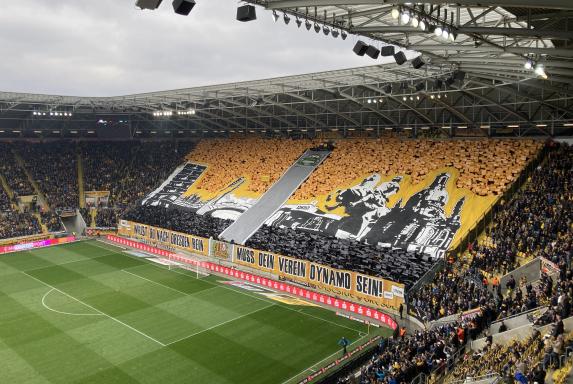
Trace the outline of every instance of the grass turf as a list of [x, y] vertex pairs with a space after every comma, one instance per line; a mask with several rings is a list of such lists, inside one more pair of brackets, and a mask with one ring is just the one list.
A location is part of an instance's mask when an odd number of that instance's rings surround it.
[[[280, 383], [294, 383], [338, 356], [339, 348], [337, 342], [343, 335], [356, 345], [368, 338], [366, 325], [343, 318], [323, 308], [284, 304], [260, 294], [223, 284], [224, 279], [215, 275], [196, 280], [192, 272], [168, 270], [150, 262], [127, 255], [121, 249], [95, 241], [86, 241], [61, 246], [9, 254], [0, 257], [0, 383], [106, 383]], [[385, 328], [370, 328], [377, 334], [387, 335], [391, 332]]]

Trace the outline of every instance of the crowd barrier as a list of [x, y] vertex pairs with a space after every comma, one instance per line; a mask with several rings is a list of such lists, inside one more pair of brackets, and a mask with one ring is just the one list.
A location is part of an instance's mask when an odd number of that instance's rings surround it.
[[[201, 263], [201, 267], [205, 268], [213, 272], [258, 285], [264, 286], [272, 289], [290, 294], [304, 299], [340, 310], [350, 312], [371, 319], [377, 323], [388, 327], [394, 330], [398, 326], [395, 320], [389, 315], [372, 308], [303, 288], [290, 284], [259, 276], [236, 269], [205, 261]], [[105, 238], [115, 243], [140, 250], [176, 261], [197, 265], [197, 261], [184, 257], [173, 252], [151, 246], [147, 244], [117, 236], [109, 235]]]
[[208, 239], [124, 220], [120, 220], [118, 235], [139, 240], [147, 244], [174, 251], [180, 250], [204, 256], [208, 256], [223, 260], [264, 273], [273, 279], [292, 283], [335, 296], [378, 308], [389, 308], [397, 311], [404, 302], [405, 289], [403, 284], [380, 278], [346, 270], [336, 269], [331, 267], [308, 261], [245, 247], [212, 239]]
[[48, 239], [31, 242], [16, 244], [5, 246], [0, 246], [0, 254], [4, 254], [9, 253], [16, 252], [33, 249], [63, 244], [72, 242], [76, 240], [76, 238], [72, 236], [67, 237]]

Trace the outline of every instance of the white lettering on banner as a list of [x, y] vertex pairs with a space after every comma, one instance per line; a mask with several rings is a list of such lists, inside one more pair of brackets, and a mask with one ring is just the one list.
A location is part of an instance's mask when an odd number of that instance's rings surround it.
[[261, 267], [272, 270], [274, 269], [274, 265], [275, 261], [274, 260], [275, 256], [271, 253], [259, 252], [258, 257], [258, 263], [259, 267]]
[[366, 276], [356, 275], [356, 291], [363, 294], [374, 297], [382, 297], [384, 289], [384, 285], [382, 280], [374, 279], [370, 278]]
[[134, 227], [134, 232], [138, 235], [142, 236], [146, 236], [147, 232], [147, 227], [142, 225], [136, 224]]
[[254, 255], [254, 251], [246, 248], [243, 248], [237, 247], [236, 256], [238, 260], [246, 263], [253, 264], [255, 263]]
[[334, 270], [330, 268], [321, 266], [320, 265], [310, 264], [310, 279], [314, 281], [338, 288], [342, 288], [347, 290], [351, 290], [351, 275], [349, 272]]
[[306, 263], [302, 261], [289, 259], [279, 256], [279, 271], [286, 274], [303, 278], [307, 275], [306, 267]]
[[201, 239], [196, 238], [192, 238], [192, 248], [197, 251], [202, 252], [204, 252], [204, 247], [203, 240]]
[[401, 287], [397, 287], [399, 286], [392, 285], [392, 291], [393, 295], [400, 297], [404, 297], [404, 289]]
[[394, 295], [393, 292], [389, 291], [384, 291], [384, 297], [385, 299], [389, 299], [389, 300], [393, 299]]

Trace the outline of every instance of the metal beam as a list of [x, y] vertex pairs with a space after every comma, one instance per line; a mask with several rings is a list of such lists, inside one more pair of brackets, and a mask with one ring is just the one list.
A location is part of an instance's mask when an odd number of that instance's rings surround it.
[[[569, 0], [545, 0], [541, 3], [534, 0], [459, 0], [455, 3], [460, 6], [466, 6], [487, 7], [491, 6], [508, 7], [537, 8], [573, 10], [573, 3]], [[330, 6], [374, 5], [380, 5], [381, 0], [271, 0], [266, 2], [268, 9], [281, 9], [301, 7]], [[424, 4], [444, 5], [444, 0], [424, 0]], [[411, 4], [412, 0], [392, 0], [391, 4]]]
[[308, 97], [292, 93], [284, 93], [287, 95], [306, 102], [310, 103], [314, 106], [318, 107], [336, 115], [341, 118], [349, 122], [356, 127], [361, 127], [362, 123], [358, 121], [351, 117], [337, 111], [327, 105], [324, 105], [315, 100], [308, 98]]
[[280, 108], [290, 113], [292, 113], [298, 116], [299, 117], [311, 122], [323, 128], [326, 128], [326, 124], [325, 124], [321, 121], [313, 117], [301, 112], [297, 109], [281, 103], [276, 102], [273, 100], [267, 98], [263, 98], [264, 102], [275, 106]]
[[416, 44], [406, 45], [406, 48], [423, 52], [426, 51], [467, 51], [493, 53], [502, 52], [521, 54], [527, 54], [531, 53], [536, 54], [569, 57], [573, 57], [573, 49], [553, 48], [516, 47], [506, 47], [498, 48], [490, 46], [486, 46], [462, 45], [454, 43], [449, 43], [445, 42], [442, 44], [429, 45], [423, 44]]
[[[460, 27], [455, 29], [459, 34], [472, 35], [491, 35], [514, 36], [569, 40], [573, 38], [573, 31], [562, 31], [538, 29], [495, 27]], [[395, 33], [414, 34], [427, 35], [428, 33], [417, 28], [404, 25], [398, 26], [375, 26], [355, 27], [350, 30], [354, 33]]]

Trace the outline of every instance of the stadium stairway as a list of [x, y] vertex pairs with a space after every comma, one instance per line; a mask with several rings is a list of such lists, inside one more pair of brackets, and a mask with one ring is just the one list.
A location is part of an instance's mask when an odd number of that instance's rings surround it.
[[85, 198], [84, 181], [83, 183], [84, 177], [83, 166], [82, 157], [80, 153], [78, 151], [77, 158], [77, 162], [78, 182], [79, 207], [84, 209], [85, 205]]
[[0, 174], [0, 188], [3, 188], [6, 192], [8, 196], [12, 201], [13, 198], [13, 192], [10, 187], [4, 175]]
[[218, 236], [222, 239], [239, 244], [243, 244], [281, 207], [300, 186], [314, 171], [331, 152], [327, 150], [315, 151], [317, 150], [307, 150], [295, 163], [290, 166], [277, 182], [273, 184], [266, 193], [261, 196], [259, 200], [224, 231]]
[[14, 150], [14, 157], [16, 161], [25, 174], [28, 180], [32, 186], [35, 192], [38, 197], [38, 205], [43, 207], [44, 209], [49, 210], [49, 206], [46, 198], [39, 187], [38, 183], [34, 179], [31, 174], [28, 170], [24, 161], [22, 157]]

